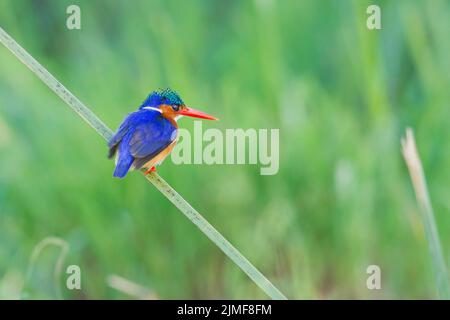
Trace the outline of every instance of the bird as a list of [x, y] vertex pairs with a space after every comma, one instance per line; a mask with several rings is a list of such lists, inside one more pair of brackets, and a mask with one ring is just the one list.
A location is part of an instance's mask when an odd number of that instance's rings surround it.
[[218, 120], [217, 118], [202, 112], [186, 106], [183, 101], [177, 93], [169, 88], [165, 89], [161, 89], [151, 92], [136, 111], [128, 114], [123, 121], [114, 135], [108, 142], [109, 152], [108, 158], [112, 159], [115, 155], [115, 168], [113, 176], [119, 178], [124, 178], [130, 170], [146, 168], [145, 174], [156, 171], [155, 166], [160, 164], [172, 150], [177, 143], [178, 129], [177, 121], [183, 116], [212, 120]]

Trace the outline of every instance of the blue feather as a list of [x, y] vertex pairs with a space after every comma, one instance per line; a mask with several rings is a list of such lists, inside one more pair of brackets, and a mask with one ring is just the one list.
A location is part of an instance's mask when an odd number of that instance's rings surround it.
[[113, 175], [115, 177], [121, 178], [125, 177], [131, 166], [134, 160], [133, 156], [129, 155], [131, 154], [125, 155], [120, 155], [120, 153], [119, 152], [119, 157]]
[[129, 141], [132, 134], [133, 133], [128, 133], [120, 143], [118, 147], [118, 150], [116, 166], [115, 170], [113, 174], [114, 177], [122, 178], [126, 175], [130, 168], [134, 160], [134, 158], [131, 154], [127, 147]]

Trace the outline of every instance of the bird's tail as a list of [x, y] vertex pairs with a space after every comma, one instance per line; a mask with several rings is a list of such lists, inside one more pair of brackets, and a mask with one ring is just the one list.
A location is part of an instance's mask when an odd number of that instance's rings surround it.
[[115, 170], [113, 174], [114, 177], [121, 178], [125, 177], [125, 176], [129, 170], [134, 160], [134, 157], [128, 153], [118, 153], [117, 156], [117, 160]]

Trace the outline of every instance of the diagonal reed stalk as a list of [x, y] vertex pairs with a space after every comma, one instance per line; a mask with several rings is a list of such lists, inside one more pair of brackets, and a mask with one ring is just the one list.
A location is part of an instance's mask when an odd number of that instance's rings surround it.
[[442, 299], [449, 299], [450, 294], [447, 270], [440, 242], [433, 211], [428, 191], [422, 164], [417, 150], [412, 128], [407, 128], [405, 138], [401, 139], [402, 148], [402, 152], [409, 171], [419, 207], [420, 207], [422, 221], [426, 236], [431, 257], [433, 270], [435, 274], [439, 297]]
[[[144, 177], [150, 182], [165, 196], [192, 222], [212, 241], [243, 271], [269, 296], [273, 299], [288, 299], [227, 240], [197, 211], [166, 182], [157, 173], [152, 173]], [[0, 27], [0, 42], [4, 45], [23, 63], [33, 72], [51, 89], [107, 141], [112, 137], [113, 133], [99, 118], [66, 88], [40, 64]]]

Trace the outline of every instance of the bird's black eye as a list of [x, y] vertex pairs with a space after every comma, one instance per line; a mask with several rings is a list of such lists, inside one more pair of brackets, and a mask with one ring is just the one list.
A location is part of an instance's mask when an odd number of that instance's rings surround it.
[[172, 105], [172, 109], [177, 112], [178, 110], [179, 112], [179, 107], [180, 109], [179, 105]]

